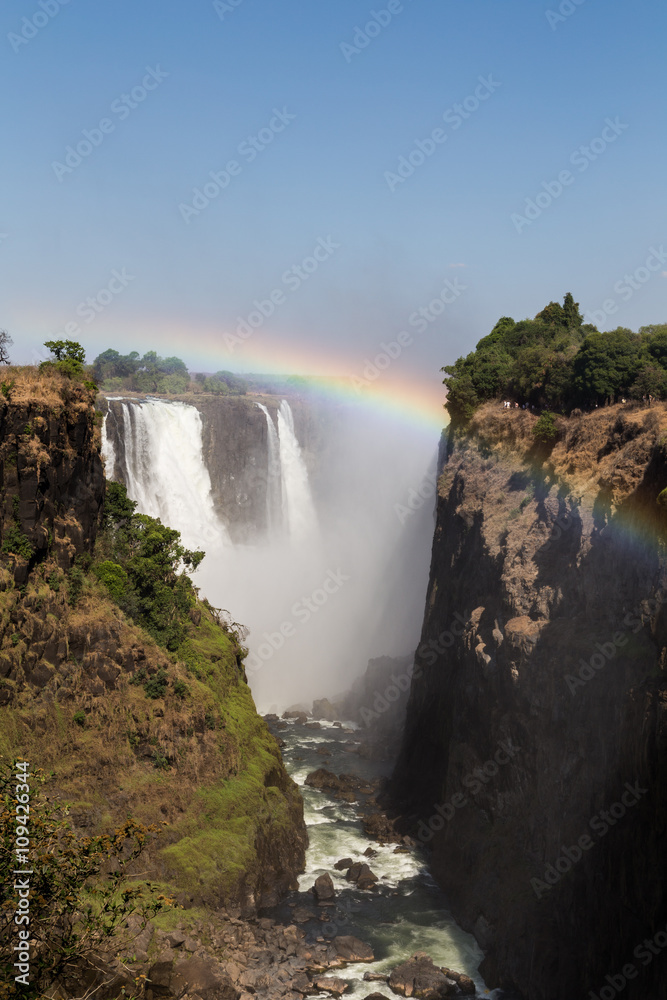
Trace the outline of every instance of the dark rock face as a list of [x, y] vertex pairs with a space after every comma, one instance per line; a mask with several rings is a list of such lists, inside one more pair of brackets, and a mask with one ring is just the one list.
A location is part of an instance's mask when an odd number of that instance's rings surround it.
[[11, 557], [14, 580], [19, 585], [25, 583], [29, 570], [52, 552], [62, 569], [69, 569], [78, 555], [91, 551], [98, 529], [104, 489], [103, 469], [99, 451], [99, 432], [96, 428], [90, 393], [81, 386], [74, 383], [64, 386], [61, 404], [56, 407], [38, 399], [10, 403], [0, 398], [0, 494], [2, 498], [2, 531], [4, 543], [12, 529], [24, 536], [33, 551], [27, 559], [16, 554]]
[[664, 666], [667, 655], [667, 565], [654, 537], [666, 530], [656, 498], [667, 484], [667, 458], [659, 418], [637, 414], [634, 433], [615, 433], [627, 418], [611, 407], [570, 423], [570, 429], [546, 461], [531, 452], [532, 440], [519, 423], [534, 420], [529, 413], [513, 417], [500, 428], [482, 416], [467, 439], [444, 441], [437, 520], [425, 617], [408, 707], [405, 735], [394, 779], [395, 808], [412, 818], [421, 841], [432, 846], [432, 869], [448, 896], [457, 921], [474, 934], [487, 956], [481, 970], [489, 985], [514, 987], [531, 1000], [564, 1000], [596, 994], [629, 961], [639, 970], [624, 988], [628, 999], [667, 995], [667, 965], [657, 960], [644, 967], [632, 954], [639, 944], [664, 929], [667, 919], [663, 861], [667, 844], [667, 695]]

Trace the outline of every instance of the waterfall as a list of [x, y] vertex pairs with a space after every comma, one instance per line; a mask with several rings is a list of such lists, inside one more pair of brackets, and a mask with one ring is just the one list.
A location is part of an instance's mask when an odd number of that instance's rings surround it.
[[101, 433], [101, 454], [104, 462], [106, 478], [111, 480], [115, 478], [116, 464], [116, 455], [114, 445], [107, 432], [107, 422], [112, 411], [108, 408], [102, 424]]
[[268, 442], [268, 456], [266, 502], [267, 510], [267, 528], [270, 536], [274, 536], [282, 527], [282, 500], [280, 446], [277, 431], [272, 418], [267, 408], [262, 404], [258, 402], [256, 404], [265, 415], [267, 424]]
[[278, 412], [278, 432], [282, 488], [282, 502], [283, 518], [292, 540], [302, 540], [313, 536], [317, 528], [317, 522], [313, 500], [308, 479], [308, 474], [299, 443], [295, 433], [293, 415], [290, 407], [286, 400], [282, 400]]
[[228, 543], [228, 533], [216, 514], [211, 493], [211, 481], [203, 456], [201, 416], [196, 408], [180, 402], [168, 402], [158, 399], [151, 399], [138, 403], [122, 402], [123, 441], [125, 446], [124, 471], [128, 495], [137, 502], [139, 512], [158, 518], [166, 525], [179, 531], [185, 546], [207, 550]]

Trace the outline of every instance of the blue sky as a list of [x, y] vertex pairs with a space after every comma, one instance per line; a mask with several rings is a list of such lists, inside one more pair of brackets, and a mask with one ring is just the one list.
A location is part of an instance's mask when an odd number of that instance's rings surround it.
[[[667, 260], [628, 286], [625, 282], [667, 238], [664, 193], [666, 150], [663, 79], [667, 7], [650, 0], [553, 0], [377, 0], [232, 0], [228, 3], [118, 0], [5, 0], [0, 15], [3, 142], [0, 223], [0, 324], [14, 336], [14, 360], [30, 361], [44, 339], [77, 327], [90, 359], [107, 347], [178, 353], [195, 368], [316, 370], [350, 376], [405, 329], [413, 338], [386, 374], [439, 386], [439, 367], [471, 349], [501, 315], [532, 316], [549, 301], [571, 290], [583, 309], [602, 313], [601, 329], [667, 321]], [[274, 292], [275, 308], [242, 344], [229, 335]], [[423, 330], [408, 318], [453, 286], [457, 291]], [[542, 193], [533, 219], [525, 222], [526, 201]], [[310, 274], [301, 264], [326, 244]], [[81, 163], [65, 152], [83, 141]], [[94, 318], [79, 305], [93, 296]], [[219, 191], [209, 173], [229, 182]], [[254, 159], [247, 143], [257, 135]], [[557, 190], [563, 170], [571, 178]], [[235, 162], [227, 179], [218, 173]]]

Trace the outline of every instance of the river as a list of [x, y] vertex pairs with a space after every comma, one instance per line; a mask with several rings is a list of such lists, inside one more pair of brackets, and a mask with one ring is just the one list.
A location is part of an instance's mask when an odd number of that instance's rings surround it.
[[[392, 996], [384, 983], [363, 981], [364, 973], [389, 973], [392, 968], [419, 951], [428, 953], [436, 965], [469, 975], [475, 982], [478, 996], [496, 1000], [513, 1000], [507, 992], [488, 989], [478, 971], [483, 954], [473, 937], [459, 928], [448, 910], [444, 896], [428, 872], [425, 853], [420, 846], [401, 847], [397, 854], [395, 843], [382, 846], [369, 838], [362, 827], [360, 804], [337, 800], [333, 793], [305, 786], [306, 775], [322, 767], [336, 774], [353, 774], [369, 782], [387, 776], [392, 767], [388, 762], [365, 759], [355, 752], [361, 744], [360, 734], [351, 723], [342, 728], [323, 721], [319, 730], [292, 720], [270, 726], [283, 743], [283, 757], [288, 771], [301, 790], [310, 841], [304, 873], [299, 877], [299, 892], [292, 892], [274, 914], [282, 919], [297, 920], [313, 940], [326, 940], [338, 935], [354, 935], [372, 945], [376, 961], [348, 965], [337, 974], [352, 984], [344, 996], [361, 1000], [376, 990]], [[343, 857], [368, 863], [379, 879], [374, 890], [361, 890], [345, 879], [345, 871], [335, 871], [334, 864]], [[336, 891], [336, 907], [317, 905], [310, 890], [317, 876], [329, 872]], [[312, 912], [313, 918], [304, 920], [303, 908]], [[377, 852], [373, 857], [364, 854], [369, 847]]]

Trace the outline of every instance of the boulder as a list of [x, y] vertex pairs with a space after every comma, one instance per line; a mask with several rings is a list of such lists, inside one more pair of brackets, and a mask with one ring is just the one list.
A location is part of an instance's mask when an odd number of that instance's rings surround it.
[[334, 864], [334, 869], [339, 871], [343, 871], [351, 868], [354, 863], [353, 858], [345, 858], [341, 859]]
[[392, 991], [402, 996], [409, 997], [415, 996], [421, 1000], [440, 1000], [445, 997], [456, 995], [457, 991], [456, 983], [433, 964], [432, 960], [427, 954], [419, 952], [410, 959], [393, 969], [389, 977], [388, 984]]
[[456, 984], [461, 994], [465, 996], [476, 996], [476, 987], [474, 981], [469, 977], [463, 974], [454, 971], [448, 968], [441, 968], [441, 972], [448, 978], [453, 980]]
[[350, 984], [342, 979], [331, 977], [319, 977], [313, 980], [313, 984], [319, 990], [325, 991], [333, 994], [338, 997], [349, 988]]
[[374, 961], [374, 954], [370, 945], [354, 936], [351, 935], [335, 936], [332, 943], [339, 957], [348, 962], [370, 962]]
[[326, 697], [313, 702], [312, 713], [313, 718], [333, 722], [339, 718], [340, 712]]
[[306, 713], [302, 711], [296, 710], [290, 710], [283, 713], [282, 719], [286, 720], [293, 719], [302, 724], [308, 722], [308, 717]]
[[311, 890], [314, 894], [318, 902], [333, 900], [336, 894], [331, 876], [326, 872], [317, 878]]
[[378, 877], [374, 874], [368, 865], [359, 862], [352, 865], [347, 872], [346, 877], [348, 881], [356, 883], [359, 888], [364, 889], [373, 888], [374, 884], [378, 881]]

